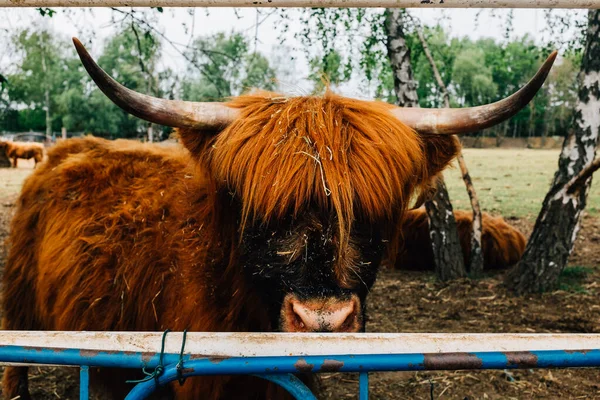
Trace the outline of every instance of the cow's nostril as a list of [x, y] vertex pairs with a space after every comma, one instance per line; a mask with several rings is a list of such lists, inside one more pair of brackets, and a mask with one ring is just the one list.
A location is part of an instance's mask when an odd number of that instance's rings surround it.
[[302, 303], [294, 299], [292, 302], [292, 308], [296, 325], [301, 329], [316, 330], [317, 328], [316, 321], [311, 314], [315, 312], [309, 309], [308, 309], [302, 305]]
[[354, 310], [347, 316], [341, 327], [342, 329], [340, 330], [345, 331], [350, 330], [353, 326], [356, 319], [356, 314]]
[[297, 326], [301, 329], [304, 329], [305, 327], [305, 325], [303, 321], [299, 315], [295, 314], [294, 315], [294, 321], [296, 325]]

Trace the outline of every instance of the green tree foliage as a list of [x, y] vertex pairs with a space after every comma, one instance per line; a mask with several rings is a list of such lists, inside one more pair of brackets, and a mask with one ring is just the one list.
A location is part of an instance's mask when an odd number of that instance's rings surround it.
[[[532, 77], [550, 52], [551, 44], [536, 44], [529, 35], [510, 40], [511, 26], [507, 23], [507, 36], [503, 40], [486, 39], [453, 38], [440, 26], [424, 26], [423, 31], [427, 42], [449, 94], [452, 107], [468, 107], [496, 101], [512, 94]], [[350, 76], [361, 78], [361, 85], [377, 98], [392, 103], [396, 102], [393, 86], [393, 77], [385, 46], [387, 38], [383, 29], [386, 13], [374, 10], [362, 10], [312, 9], [303, 11], [303, 29], [298, 36], [308, 51], [319, 52], [323, 56], [311, 59], [311, 79], [315, 84], [315, 92], [322, 90], [322, 80], [317, 72], [324, 73], [329, 81], [336, 84], [347, 81]], [[571, 115], [569, 109], [573, 104], [576, 92], [576, 72], [579, 66], [578, 56], [580, 49], [575, 46], [567, 49], [555, 67], [547, 83], [531, 104], [509, 121], [485, 131], [485, 134], [501, 138], [507, 136], [517, 137], [559, 135], [566, 135]], [[414, 76], [418, 83], [417, 91], [420, 107], [443, 107], [443, 99], [420, 41], [412, 28], [418, 22], [406, 12], [406, 39], [411, 51]]]
[[581, 58], [578, 54], [568, 53], [562, 60], [560, 64], [555, 66], [551, 72], [549, 77], [548, 102], [550, 106], [546, 110], [546, 118], [553, 123], [548, 123], [548, 136], [557, 135], [563, 135], [570, 130], [576, 105], [578, 98], [578, 94], [577, 76], [579, 72], [581, 63]]
[[333, 50], [323, 57], [315, 57], [309, 62], [310, 72], [309, 78], [314, 84], [314, 91], [318, 93], [323, 91], [328, 86], [335, 88], [338, 85], [349, 80], [351, 76], [351, 65], [342, 63], [343, 61], [342, 57], [339, 52]]
[[64, 61], [61, 56], [62, 49], [60, 43], [54, 39], [49, 31], [36, 31], [24, 30], [14, 36], [13, 41], [16, 50], [21, 57], [21, 61], [18, 67], [18, 72], [7, 77], [10, 84], [8, 88], [10, 100], [18, 103], [25, 108], [19, 116], [19, 124], [29, 125], [32, 129], [51, 131], [54, 124], [60, 124], [54, 114], [56, 107], [55, 97], [60, 92], [65, 69]]
[[[323, 82], [329, 82], [335, 86], [348, 81], [355, 71], [363, 75], [365, 83], [375, 85], [376, 97], [392, 102], [396, 101], [393, 89], [393, 77], [387, 56], [385, 44], [386, 35], [384, 31], [385, 15], [377, 10], [356, 8], [312, 8], [303, 10], [300, 19], [303, 28], [295, 36], [302, 43], [307, 57], [310, 61], [310, 72], [309, 79], [315, 83], [314, 92], [320, 92], [323, 88]], [[281, 17], [285, 21], [289, 18], [285, 10], [281, 10]], [[283, 30], [287, 29], [288, 23], [282, 23]], [[319, 55], [315, 58], [315, 49]]]
[[[111, 137], [134, 137], [143, 132], [144, 122], [130, 116], [111, 103], [91, 82], [70, 44], [47, 31], [33, 31], [25, 30], [15, 36], [15, 46], [21, 53], [21, 62], [16, 73], [8, 77], [8, 93], [11, 109], [4, 116], [4, 126], [8, 131], [45, 130], [45, 111], [49, 106], [52, 123], [51, 131], [57, 133], [64, 127], [69, 131], [92, 133], [96, 135]], [[148, 33], [141, 35], [133, 29], [126, 29], [109, 40], [100, 59], [100, 63], [110, 73], [130, 88], [141, 92], [154, 94], [158, 91], [153, 72], [160, 53], [160, 47], [152, 35]]]
[[[0, 130], [13, 131], [45, 130], [46, 98], [50, 107], [52, 131], [56, 134], [64, 127], [70, 132], [88, 133], [111, 138], [123, 138], [144, 137], [149, 124], [129, 115], [113, 104], [91, 81], [76, 55], [70, 42], [47, 31], [24, 30], [13, 37], [14, 46], [19, 52], [19, 62], [13, 74], [0, 76]], [[240, 34], [225, 35], [221, 34], [197, 38], [184, 54], [189, 62], [183, 82], [171, 69], [159, 71], [158, 63], [161, 53], [161, 43], [157, 38], [158, 32], [130, 17], [120, 31], [108, 40], [98, 58], [99, 64], [113, 77], [130, 89], [157, 97], [196, 100], [217, 100], [238, 94], [251, 88], [275, 90], [275, 72], [263, 55], [252, 51], [248, 40]], [[155, 137], [167, 137], [171, 129], [166, 127], [158, 130], [154, 127]]]
[[485, 55], [482, 49], [469, 48], [459, 52], [454, 62], [452, 72], [452, 85], [455, 101], [461, 106], [470, 106], [488, 103], [492, 101], [496, 98], [498, 91], [497, 85], [493, 80], [491, 68], [485, 65]]
[[[132, 24], [130, 29], [126, 29], [111, 38], [105, 47], [103, 52], [98, 61], [106, 71], [118, 81], [127, 87], [138, 92], [160, 97], [160, 91], [158, 87], [156, 72], [156, 65], [160, 56], [160, 44], [149, 30], [142, 34], [138, 27]], [[120, 131], [120, 137], [133, 137], [143, 135], [148, 124], [130, 115], [114, 105], [95, 88], [91, 98], [91, 105], [102, 106], [102, 112], [93, 116], [92, 123], [87, 128], [92, 131], [110, 133], [112, 137]]]
[[[507, 42], [494, 40], [489, 38], [473, 41], [467, 38], [450, 38], [440, 27], [425, 29], [426, 37], [443, 79], [450, 92], [452, 107], [468, 107], [496, 101], [512, 94], [525, 84], [535, 73], [548, 54], [547, 49], [543, 46], [536, 45], [530, 36], [526, 36]], [[563, 106], [561, 111], [555, 110], [563, 101], [572, 105], [575, 94], [575, 71], [579, 65], [576, 57], [566, 52], [553, 71], [559, 68], [564, 72], [559, 73], [553, 72], [547, 83], [530, 104], [509, 121], [487, 130], [486, 134], [499, 137], [510, 136], [534, 136], [563, 135], [567, 132], [564, 129], [568, 119], [567, 111]], [[422, 107], [440, 107], [443, 102], [430, 68], [417, 40], [411, 40], [411, 47], [415, 56], [420, 102]], [[570, 65], [566, 69], [561, 64]]]
[[73, 58], [69, 60], [70, 69], [69, 86], [57, 96], [58, 110], [62, 116], [62, 125], [70, 132], [77, 132], [92, 133], [97, 136], [112, 137], [132, 137], [137, 133], [137, 126], [133, 126], [133, 130], [127, 130], [127, 124], [122, 123], [129, 121], [121, 110], [116, 107], [91, 82], [87, 74], [78, 59]]
[[[419, 83], [417, 91], [421, 107], [433, 107], [438, 108], [444, 106], [443, 99], [437, 85], [429, 62], [425, 54], [416, 34], [411, 34], [407, 37], [407, 41], [411, 50], [411, 58], [414, 64], [413, 71], [416, 79]], [[448, 40], [448, 33], [444, 31], [440, 26], [433, 27], [424, 27], [424, 34], [431, 52], [436, 61], [436, 65], [440, 73], [442, 80], [448, 89], [452, 83], [454, 64], [457, 56], [462, 48], [461, 41], [457, 39]], [[452, 98], [453, 102], [452, 106], [457, 106], [455, 98]]]
[[49, 17], [53, 17], [53, 16], [56, 12], [55, 10], [50, 8], [44, 7], [38, 7], [40, 8], [36, 8], [36, 9], [40, 14], [43, 17], [47, 16]]
[[229, 35], [218, 33], [208, 37], [197, 37], [187, 51], [189, 62], [186, 76], [182, 82], [182, 97], [187, 100], [198, 101], [211, 101], [222, 100], [228, 97], [240, 94], [250, 89], [255, 88], [266, 90], [275, 90], [275, 71], [271, 68], [267, 59], [261, 54], [251, 51], [248, 40], [240, 34], [236, 33]]
[[[52, 131], [58, 133], [63, 125], [70, 132], [87, 132], [108, 137], [139, 137], [145, 134], [148, 124], [128, 115], [110, 102], [91, 82], [67, 38], [58, 37], [50, 32], [27, 29], [14, 35], [11, 42], [18, 57], [12, 69], [0, 75], [0, 130], [14, 131], [45, 130], [48, 108]], [[197, 38], [182, 52], [187, 62], [186, 71], [181, 79], [171, 70], [159, 71], [158, 64], [163, 36], [138, 15], [128, 15], [119, 32], [109, 39], [100, 53], [99, 63], [118, 80], [131, 89], [154, 96], [202, 101], [222, 100], [253, 88], [274, 90], [276, 73], [264, 56], [254, 51], [252, 43], [241, 34], [218, 34]], [[358, 77], [360, 91], [389, 102], [395, 102], [392, 73], [386, 53], [384, 25], [385, 14], [376, 10], [344, 9], [307, 9], [303, 18], [305, 28], [299, 35], [309, 57], [309, 78], [314, 84], [314, 92], [321, 92], [327, 84], [334, 88]], [[441, 26], [423, 27], [423, 32], [451, 98], [452, 107], [470, 106], [494, 101], [512, 94], [532, 76], [548, 53], [548, 44], [537, 44], [529, 37], [507, 40], [452, 38]], [[508, 122], [487, 130], [485, 134], [499, 137], [563, 135], [569, 130], [576, 93], [576, 74], [579, 68], [581, 50], [576, 46], [564, 52], [551, 73], [549, 81], [531, 104]], [[419, 40], [410, 28], [415, 22], [407, 12], [407, 42], [410, 48], [420, 105], [424, 107], [442, 107], [443, 100]], [[98, 51], [100, 46], [94, 43], [91, 50]], [[166, 136], [170, 129], [164, 128], [161, 135]]]

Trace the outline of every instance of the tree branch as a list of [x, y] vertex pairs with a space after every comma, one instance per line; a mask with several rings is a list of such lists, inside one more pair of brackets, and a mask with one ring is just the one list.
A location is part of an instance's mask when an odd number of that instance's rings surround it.
[[202, 67], [198, 65], [196, 61], [192, 59], [178, 48], [173, 41], [172, 41], [161, 32], [153, 26], [147, 22], [137, 17], [130, 12], [121, 10], [112, 6], [110, 10], [123, 14], [127, 15], [131, 18], [137, 22], [146, 26], [155, 33], [168, 43], [183, 57], [191, 64], [198, 69], [199, 72], [212, 84], [213, 84], [219, 96], [223, 95], [220, 89], [216, 83], [209, 74], [207, 74]]
[[572, 194], [579, 190], [588, 178], [592, 176], [594, 172], [600, 169], [600, 157], [594, 160], [583, 169], [579, 174], [574, 177], [568, 182], [565, 185], [566, 192], [569, 194]]
[[[470, 201], [473, 213], [472, 223], [471, 246], [471, 256], [469, 270], [472, 276], [480, 276], [483, 272], [482, 230], [482, 214], [478, 198], [465, 161], [461, 150], [458, 155], [457, 159]], [[419, 39], [431, 67], [438, 86], [442, 94], [445, 108], [450, 108], [449, 95], [427, 43], [423, 34], [421, 26], [410, 16], [413, 22]], [[459, 149], [461, 146], [458, 137], [454, 136], [454, 139], [457, 143]]]
[[435, 61], [432, 56], [420, 26], [415, 23], [415, 29], [423, 48], [425, 54], [431, 66], [433, 71], [434, 77], [442, 94], [443, 99], [444, 103], [444, 107], [450, 108], [449, 95], [446, 87], [437, 68]]
[[136, 39], [138, 50], [139, 58], [138, 56], [138, 61], [142, 72], [146, 72], [146, 69], [143, 62], [143, 54], [141, 42], [137, 30], [133, 21], [131, 23], [131, 27]]

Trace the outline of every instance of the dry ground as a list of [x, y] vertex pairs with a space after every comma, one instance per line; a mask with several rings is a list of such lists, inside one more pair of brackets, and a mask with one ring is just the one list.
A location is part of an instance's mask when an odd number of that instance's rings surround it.
[[[480, 280], [467, 280], [447, 285], [436, 283], [431, 274], [401, 271], [384, 271], [379, 277], [370, 297], [368, 331], [377, 332], [480, 332], [544, 333], [549, 332], [600, 333], [600, 306], [598, 299], [600, 292], [600, 270], [595, 268], [600, 260], [600, 218], [586, 218], [574, 253], [571, 258], [571, 267], [562, 279], [562, 290], [523, 298], [515, 298], [501, 286], [502, 274], [490, 276]], [[600, 369], [570, 370], [479, 371], [436, 372], [432, 373], [387, 373], [371, 374], [370, 394], [373, 399], [600, 399]], [[357, 376], [334, 374], [325, 377], [326, 398], [356, 398]], [[529, 234], [533, 224], [526, 220], [512, 220]], [[434, 396], [430, 393], [432, 383]]]
[[[370, 294], [368, 332], [600, 332], [600, 305], [598, 301], [600, 290], [600, 214], [600, 189], [595, 187], [590, 198], [589, 214], [584, 217], [582, 228], [568, 269], [561, 282], [561, 290], [523, 298], [512, 297], [501, 285], [502, 275], [489, 276], [480, 280], [465, 280], [447, 285], [436, 283], [431, 273], [384, 270]], [[371, 399], [591, 399], [600, 398], [600, 370], [595, 369], [573, 370], [466, 371], [431, 373], [385, 373], [371, 374]], [[469, 162], [485, 208], [494, 213], [502, 213], [514, 225], [529, 235], [538, 208], [546, 191], [556, 164], [557, 152], [536, 150], [466, 150], [466, 157]], [[79, 382], [71, 369], [33, 368], [30, 373], [32, 393], [35, 399], [76, 399]], [[0, 170], [0, 240], [5, 239], [16, 196], [23, 180], [32, 171], [23, 162], [17, 170]], [[321, 376], [323, 389], [319, 398], [340, 399], [357, 397], [358, 378], [353, 374], [325, 374]], [[463, 208], [468, 204], [462, 196], [462, 182], [451, 171], [447, 178], [454, 202]], [[523, 169], [513, 170], [511, 164], [517, 160]], [[0, 267], [5, 259], [4, 249], [0, 248]]]

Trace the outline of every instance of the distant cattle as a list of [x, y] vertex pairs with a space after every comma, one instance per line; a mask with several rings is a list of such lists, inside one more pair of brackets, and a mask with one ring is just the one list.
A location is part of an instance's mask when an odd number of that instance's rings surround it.
[[[501, 217], [495, 217], [483, 212], [482, 221], [483, 226], [482, 233], [482, 249], [484, 257], [484, 269], [493, 270], [508, 268], [519, 261], [525, 249], [526, 243], [526, 238], [518, 229], [511, 226]], [[434, 270], [434, 264], [433, 255], [429, 233], [428, 219], [424, 207], [407, 212], [402, 227], [402, 245], [395, 262], [396, 269], [417, 270]], [[472, 221], [472, 212], [460, 211], [454, 211], [457, 227], [466, 266], [470, 264]]]
[[4, 150], [8, 158], [12, 160], [12, 165], [15, 169], [17, 166], [18, 159], [34, 159], [35, 163], [34, 167], [43, 160], [44, 152], [44, 147], [42, 144], [30, 142], [16, 142], [0, 141], [0, 149]]
[[[322, 96], [289, 97], [267, 92], [236, 97], [227, 103], [192, 103], [150, 98], [122, 87], [99, 68], [77, 40], [75, 44], [86, 69], [105, 94], [126, 111], [155, 123], [177, 127], [185, 149], [90, 138], [66, 140], [48, 152], [48, 160], [25, 182], [11, 228], [10, 251], [4, 271], [3, 328], [15, 330], [103, 330], [150, 331], [172, 330], [213, 331], [354, 332], [365, 330], [366, 297], [374, 281], [386, 246], [394, 246], [409, 199], [454, 158], [459, 148], [451, 134], [474, 131], [500, 122], [524, 107], [543, 83], [554, 55], [528, 85], [505, 101], [473, 109], [445, 110], [404, 109], [379, 102], [354, 100], [327, 93]], [[271, 399], [284, 397], [281, 390], [255, 377], [208, 376], [170, 387], [176, 399]], [[26, 367], [9, 367], [4, 374], [4, 398], [29, 399]], [[121, 373], [103, 380], [114, 396], [122, 398]]]
[[4, 146], [0, 146], [0, 168], [8, 168], [12, 167], [12, 164], [6, 152], [6, 148]]

